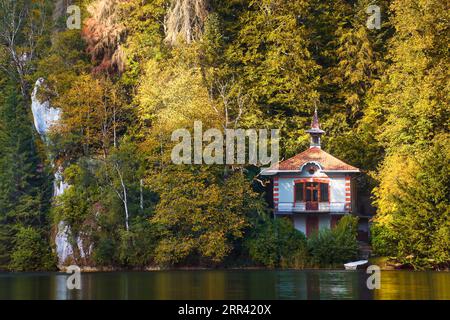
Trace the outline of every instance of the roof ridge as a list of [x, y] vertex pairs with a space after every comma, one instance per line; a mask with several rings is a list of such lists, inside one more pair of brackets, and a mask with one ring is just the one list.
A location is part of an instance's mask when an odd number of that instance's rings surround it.
[[318, 147], [312, 147], [285, 160], [278, 162], [270, 167], [269, 170], [299, 170], [302, 165], [308, 162], [316, 162], [320, 163], [323, 167], [323, 171], [351, 171], [360, 170], [354, 166], [349, 164]]

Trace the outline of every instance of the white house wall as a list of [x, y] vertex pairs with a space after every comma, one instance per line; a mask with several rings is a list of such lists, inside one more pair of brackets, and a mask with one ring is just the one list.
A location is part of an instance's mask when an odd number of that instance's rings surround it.
[[330, 202], [345, 203], [345, 197], [346, 193], [345, 188], [345, 177], [343, 176], [341, 177], [334, 177], [330, 179], [330, 183], [331, 195]]
[[301, 212], [305, 210], [303, 203], [297, 203], [294, 207], [294, 181], [301, 178], [330, 178], [330, 193], [329, 195], [330, 203], [319, 203], [319, 207], [320, 211], [339, 212], [349, 212], [346, 208], [346, 202], [348, 202], [349, 191], [346, 192], [348, 180], [346, 181], [345, 175], [333, 176], [327, 176], [323, 174], [317, 174], [313, 175], [305, 174], [300, 174], [296, 175], [291, 175], [287, 177], [279, 176], [277, 180], [277, 195], [273, 197], [276, 198], [277, 208], [278, 212], [286, 213]]

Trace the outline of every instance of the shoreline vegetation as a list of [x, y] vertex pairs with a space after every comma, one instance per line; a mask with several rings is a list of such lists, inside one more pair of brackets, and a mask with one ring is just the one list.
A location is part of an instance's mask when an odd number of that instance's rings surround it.
[[15, 271], [55, 270], [61, 264], [135, 267], [153, 265], [164, 267], [196, 266], [262, 265], [271, 268], [301, 268], [345, 263], [358, 259], [357, 222], [353, 216], [341, 220], [338, 227], [307, 239], [286, 219], [274, 219], [269, 181], [260, 176], [261, 167], [247, 164], [175, 165], [170, 156], [178, 141], [172, 141], [172, 133], [179, 129], [192, 130], [194, 122], [201, 121], [203, 130], [216, 129], [222, 133], [229, 129], [280, 129], [280, 159], [287, 159], [309, 147], [307, 129], [314, 108], [321, 116], [321, 129], [327, 132], [320, 143], [327, 152], [364, 172], [355, 178], [355, 190], [362, 200], [358, 209], [376, 208], [376, 215], [371, 219], [370, 244], [375, 255], [396, 258], [395, 266], [411, 266], [414, 270], [441, 269], [450, 265], [450, 158], [448, 60], [449, 11], [442, 0], [378, 0], [381, 13], [381, 28], [367, 28], [369, 0], [146, 0], [79, 0], [81, 29], [68, 29], [65, 1], [39, 0], [0, 0], [0, 269]]
[[[80, 271], [84, 273], [104, 273], [127, 272], [142, 272], [165, 271], [228, 271], [226, 270], [235, 271], [249, 271], [253, 270], [260, 271], [306, 271], [310, 270], [335, 271], [346, 271], [342, 263], [341, 267], [336, 266], [332, 267], [309, 267], [300, 269], [296, 268], [270, 268], [262, 266], [248, 266], [242, 267], [238, 266], [230, 267], [225, 267], [221, 266], [217, 267], [190, 267], [186, 266], [182, 267], [171, 267], [165, 268], [154, 266], [156, 267], [134, 267], [130, 268], [120, 267], [110, 267], [106, 266], [98, 267], [80, 267]], [[411, 266], [401, 264], [392, 260], [388, 263], [389, 257], [375, 257], [369, 259], [369, 265], [375, 265], [379, 266], [381, 271], [405, 271], [422, 272], [426, 271], [443, 272], [450, 272], [450, 267], [439, 269], [431, 269], [416, 270]], [[39, 271], [10, 271], [0, 270], [0, 273], [27, 273], [31, 272], [46, 273], [51, 272], [66, 273], [68, 266], [63, 266], [57, 269], [59, 270]], [[353, 270], [346, 270], [352, 273]], [[381, 259], [383, 263], [379, 263]]]

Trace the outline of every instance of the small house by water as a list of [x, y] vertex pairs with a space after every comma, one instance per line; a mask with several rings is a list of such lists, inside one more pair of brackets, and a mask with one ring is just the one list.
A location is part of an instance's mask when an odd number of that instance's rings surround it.
[[[338, 159], [321, 149], [321, 136], [325, 133], [320, 127], [317, 110], [315, 110], [311, 126], [307, 131], [310, 135], [310, 148], [284, 161], [278, 163], [263, 171], [261, 175], [270, 176], [273, 184], [272, 192], [274, 215], [278, 216], [289, 217], [296, 229], [309, 236], [314, 232], [326, 228], [333, 228], [341, 217], [348, 214], [358, 215], [357, 196], [357, 186], [354, 178], [360, 174], [359, 169]], [[367, 217], [361, 217], [359, 227], [363, 238], [367, 238], [368, 222]]]

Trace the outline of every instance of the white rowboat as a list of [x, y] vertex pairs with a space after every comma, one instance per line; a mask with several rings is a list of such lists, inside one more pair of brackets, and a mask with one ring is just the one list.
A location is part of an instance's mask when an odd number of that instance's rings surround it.
[[352, 262], [351, 262], [344, 264], [345, 269], [348, 270], [352, 270], [361, 269], [368, 265], [368, 260], [358, 260], [360, 261]]

